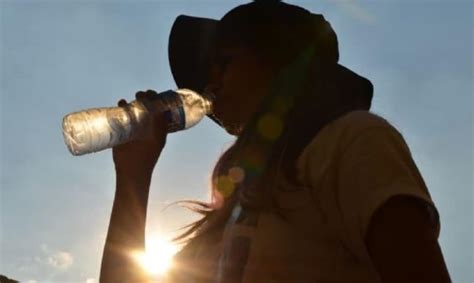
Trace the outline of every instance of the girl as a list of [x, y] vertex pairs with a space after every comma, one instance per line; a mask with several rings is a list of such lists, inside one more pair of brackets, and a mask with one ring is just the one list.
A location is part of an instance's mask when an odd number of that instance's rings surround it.
[[[220, 283], [287, 282], [451, 282], [437, 240], [439, 233], [439, 216], [421, 176], [400, 133], [384, 119], [369, 112], [373, 90], [370, 82], [337, 63], [339, 58], [336, 34], [325, 19], [302, 8], [277, 1], [256, 1], [234, 8], [215, 24], [215, 38], [207, 43], [214, 49], [204, 91], [215, 94], [213, 118], [229, 133], [237, 137], [235, 143], [222, 155], [213, 172], [213, 197], [210, 204], [194, 203], [203, 218], [192, 225], [182, 236], [188, 242], [175, 259], [176, 263], [168, 278], [169, 282], [216, 282]], [[101, 282], [148, 282], [146, 276], [127, 254], [129, 250], [143, 249], [147, 200], [152, 172], [166, 141], [165, 121], [157, 112], [147, 133], [142, 139], [115, 147], [113, 153], [117, 179], [116, 193], [102, 263]], [[148, 104], [156, 93], [152, 90], [137, 93], [137, 98]]]

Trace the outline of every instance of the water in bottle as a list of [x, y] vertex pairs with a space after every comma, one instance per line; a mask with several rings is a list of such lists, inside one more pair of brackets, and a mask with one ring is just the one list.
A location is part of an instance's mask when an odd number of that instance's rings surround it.
[[[199, 94], [191, 90], [185, 89], [181, 89], [174, 91], [170, 90], [157, 94], [150, 105], [145, 105], [136, 100], [123, 107], [116, 107], [94, 108], [68, 114], [63, 119], [62, 127], [64, 140], [70, 152], [74, 155], [80, 155], [100, 151], [130, 141], [139, 137], [142, 133], [151, 112], [158, 111], [162, 112], [167, 122], [167, 132], [173, 132], [189, 128], [195, 125], [206, 115], [212, 113], [212, 103], [213, 97], [209, 94]], [[156, 107], [152, 110], [150, 107]]]

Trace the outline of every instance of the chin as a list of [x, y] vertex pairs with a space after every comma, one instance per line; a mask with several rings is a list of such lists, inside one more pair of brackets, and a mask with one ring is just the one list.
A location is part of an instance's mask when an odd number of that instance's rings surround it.
[[243, 126], [241, 125], [234, 124], [230, 125], [225, 125], [224, 127], [228, 134], [235, 136], [239, 136], [242, 132], [243, 130]]
[[242, 132], [244, 127], [243, 124], [235, 122], [232, 122], [223, 118], [221, 115], [217, 115], [217, 112], [214, 116], [214, 117], [219, 123], [224, 130], [231, 135], [235, 136], [239, 136]]

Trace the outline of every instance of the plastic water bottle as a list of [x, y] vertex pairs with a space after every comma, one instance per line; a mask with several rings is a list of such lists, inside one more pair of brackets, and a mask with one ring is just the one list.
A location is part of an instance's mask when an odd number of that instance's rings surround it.
[[151, 106], [147, 106], [136, 100], [132, 101], [125, 107], [116, 107], [94, 108], [68, 114], [63, 118], [62, 127], [64, 140], [70, 152], [75, 156], [100, 151], [130, 141], [140, 136], [148, 118], [148, 115], [153, 111], [148, 107], [157, 107], [156, 110], [163, 112], [167, 125], [167, 132], [173, 132], [190, 128], [196, 124], [206, 115], [212, 113], [212, 105], [213, 97], [209, 94], [200, 94], [188, 89], [179, 89], [175, 91], [170, 90], [157, 94]]

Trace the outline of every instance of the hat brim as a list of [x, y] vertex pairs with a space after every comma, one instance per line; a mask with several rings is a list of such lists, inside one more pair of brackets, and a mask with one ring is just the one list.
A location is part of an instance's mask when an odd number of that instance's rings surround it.
[[[178, 88], [188, 88], [198, 92], [202, 92], [208, 83], [210, 72], [212, 56], [214, 52], [218, 20], [206, 18], [195, 17], [184, 15], [180, 15], [176, 19], [172, 26], [169, 38], [168, 51], [169, 62], [172, 74]], [[373, 87], [370, 81], [344, 66], [337, 64], [335, 73], [336, 79], [343, 87], [344, 91], [349, 91], [356, 95], [364, 97], [367, 102], [367, 111], [370, 107], [373, 91]], [[220, 125], [219, 121], [211, 115], [207, 116]]]
[[[211, 57], [214, 51], [216, 31], [218, 20], [181, 15], [176, 18], [172, 26], [169, 38], [168, 51], [169, 62], [172, 74], [178, 88], [187, 88], [198, 92], [202, 92], [208, 83], [210, 73], [211, 61]], [[221, 125], [217, 119], [212, 114], [207, 116], [220, 125]]]

